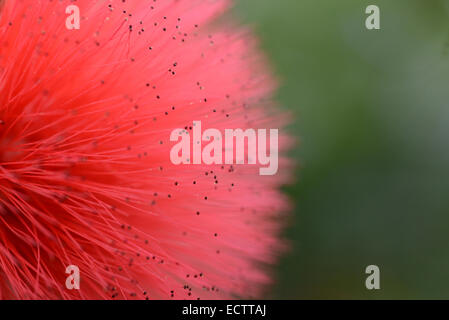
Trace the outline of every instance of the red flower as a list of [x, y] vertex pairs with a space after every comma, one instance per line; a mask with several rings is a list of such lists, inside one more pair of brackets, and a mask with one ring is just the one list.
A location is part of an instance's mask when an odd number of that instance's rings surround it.
[[[224, 298], [257, 296], [270, 278], [264, 265], [273, 263], [282, 245], [278, 238], [285, 203], [277, 189], [284, 180], [281, 174], [261, 177], [255, 165], [175, 165], [170, 162], [170, 132], [179, 127], [191, 132], [193, 120], [202, 121], [204, 128], [277, 128], [284, 122], [274, 112], [270, 98], [273, 83], [248, 34], [226, 22], [207, 27], [228, 5], [227, 1], [201, 0], [80, 0], [76, 1], [38, 0], [0, 0], [0, 205], [0, 299], [171, 299]], [[81, 278], [79, 291], [66, 288], [66, 267], [70, 265], [79, 266]], [[68, 5], [77, 5], [81, 16], [79, 29], [69, 30], [66, 25]]]

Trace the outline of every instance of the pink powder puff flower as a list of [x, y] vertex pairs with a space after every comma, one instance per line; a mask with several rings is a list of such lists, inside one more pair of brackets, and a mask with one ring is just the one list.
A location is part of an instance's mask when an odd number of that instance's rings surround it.
[[[246, 31], [218, 18], [230, 6], [227, 0], [0, 0], [0, 299], [203, 299], [259, 297], [271, 279], [270, 269], [284, 245], [280, 238], [287, 203], [278, 190], [288, 174], [284, 158], [280, 158], [280, 172], [272, 176], [260, 176], [255, 165], [175, 165], [170, 162], [170, 132], [179, 127], [191, 132], [192, 121], [200, 120], [205, 128], [282, 128], [286, 120], [274, 106], [271, 97], [275, 84], [261, 55], [255, 50], [254, 39]], [[66, 268], [70, 265], [79, 266], [81, 279], [79, 291], [66, 288]], [[71, 30], [66, 25], [66, 7], [75, 4], [80, 12], [80, 28]], [[280, 133], [281, 151], [286, 149], [286, 136]]]

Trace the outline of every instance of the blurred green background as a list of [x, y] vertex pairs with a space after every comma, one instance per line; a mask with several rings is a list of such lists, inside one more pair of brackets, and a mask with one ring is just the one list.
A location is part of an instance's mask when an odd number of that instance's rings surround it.
[[[291, 152], [301, 165], [296, 170], [297, 183], [286, 189], [295, 204], [294, 215], [286, 235], [291, 242], [292, 249], [282, 260], [277, 272], [276, 285], [268, 298], [283, 299], [380, 299], [449, 298], [449, 151], [447, 139], [449, 134], [449, 1], [427, 0], [239, 0], [235, 10], [237, 15], [256, 32], [282, 84], [277, 96], [280, 103], [294, 113], [296, 119], [290, 130], [301, 140], [300, 147]], [[365, 288], [365, 267], [371, 264], [379, 265], [381, 273], [381, 289], [369, 291]], [[381, 30], [365, 29], [365, 8], [371, 4], [379, 5], [381, 13]]]

